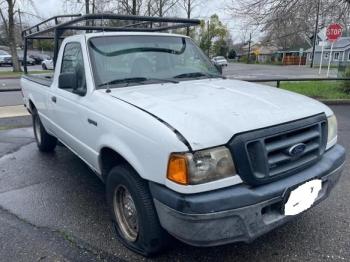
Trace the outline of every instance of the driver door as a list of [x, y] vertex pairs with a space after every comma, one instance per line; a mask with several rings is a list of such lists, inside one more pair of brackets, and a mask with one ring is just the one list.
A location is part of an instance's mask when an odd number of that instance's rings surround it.
[[[88, 152], [91, 152], [86, 144], [90, 126], [88, 126], [87, 118], [87, 110], [85, 106], [87, 99], [86, 91], [85, 95], [81, 94], [76, 94], [73, 89], [61, 88], [60, 89], [59, 82], [53, 93], [50, 101], [53, 106], [53, 119], [56, 125], [56, 136], [66, 145], [83, 159], [91, 163], [91, 157]], [[87, 90], [85, 69], [82, 50], [80, 42], [70, 42], [65, 45], [62, 58], [60, 74], [65, 73], [76, 73], [78, 88], [81, 90]]]

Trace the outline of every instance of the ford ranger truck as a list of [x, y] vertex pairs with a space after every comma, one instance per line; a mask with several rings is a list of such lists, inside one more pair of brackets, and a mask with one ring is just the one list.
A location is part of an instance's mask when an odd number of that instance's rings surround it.
[[21, 80], [25, 106], [32, 115], [34, 132], [39, 150], [43, 152], [53, 151], [59, 141], [84, 161], [101, 179], [106, 185], [107, 201], [118, 239], [130, 249], [144, 255], [150, 255], [161, 251], [173, 237], [190, 245], [205, 247], [237, 242], [249, 242], [283, 224], [327, 198], [339, 179], [345, 159], [345, 149], [337, 143], [337, 120], [332, 110], [320, 102], [298, 94], [272, 87], [223, 78], [220, 72], [189, 37], [174, 34], [141, 32], [102, 32], [69, 36], [64, 39], [59, 50], [53, 75], [24, 75]]

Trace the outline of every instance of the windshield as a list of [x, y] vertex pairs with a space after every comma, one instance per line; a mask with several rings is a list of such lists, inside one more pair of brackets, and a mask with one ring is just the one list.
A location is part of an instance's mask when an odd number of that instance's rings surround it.
[[171, 36], [110, 36], [96, 37], [89, 40], [89, 50], [93, 68], [96, 88], [105, 88], [110, 85], [111, 88], [116, 87], [128, 86], [134, 84], [144, 84], [158, 82], [175, 82], [191, 79], [202, 78], [221, 77], [217, 69], [212, 64], [199, 48], [195, 45], [191, 39], [185, 37]]

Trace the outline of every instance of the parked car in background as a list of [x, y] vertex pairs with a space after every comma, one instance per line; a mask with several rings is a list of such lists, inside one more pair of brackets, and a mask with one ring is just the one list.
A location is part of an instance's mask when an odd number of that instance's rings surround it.
[[42, 61], [42, 69], [45, 70], [52, 70], [54, 69], [53, 62], [52, 58], [48, 57]]
[[228, 66], [228, 62], [226, 58], [222, 56], [216, 56], [218, 57], [213, 57], [211, 61], [215, 64], [213, 65], [220, 66]]
[[12, 65], [12, 56], [7, 52], [3, 50], [0, 50], [0, 66], [7, 65]]
[[28, 56], [33, 59], [34, 59], [35, 63], [36, 64], [41, 65], [39, 64], [43, 64], [42, 63], [45, 58], [43, 55], [39, 54], [32, 54]]
[[[35, 60], [29, 57], [27, 57], [27, 62], [26, 60], [27, 65], [34, 65], [36, 64]], [[23, 65], [24, 65], [23, 56], [24, 55], [19, 55], [18, 58], [19, 62]]]

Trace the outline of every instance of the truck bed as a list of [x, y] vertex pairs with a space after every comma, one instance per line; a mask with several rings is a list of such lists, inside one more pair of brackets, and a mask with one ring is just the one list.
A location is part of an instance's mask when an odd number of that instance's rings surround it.
[[31, 74], [23, 75], [22, 77], [28, 80], [45, 86], [50, 87], [53, 81], [53, 73], [48, 73], [46, 74]]

